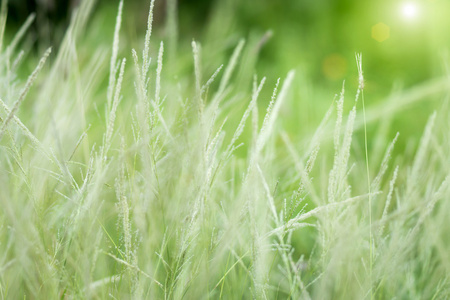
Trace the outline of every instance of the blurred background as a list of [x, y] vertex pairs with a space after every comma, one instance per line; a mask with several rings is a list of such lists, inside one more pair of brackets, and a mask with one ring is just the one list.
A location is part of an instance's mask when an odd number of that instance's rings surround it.
[[[374, 1], [336, 0], [243, 0], [156, 0], [154, 30], [156, 38], [166, 41], [166, 54], [170, 64], [170, 57], [177, 56], [177, 63], [169, 68], [178, 74], [192, 73], [192, 52], [190, 42], [194, 39], [202, 43], [205, 74], [212, 74], [221, 62], [225, 64], [241, 37], [246, 39], [248, 51], [243, 57], [241, 71], [268, 77], [271, 85], [279, 77], [284, 77], [288, 70], [295, 68], [297, 84], [294, 90], [301, 106], [293, 108], [299, 111], [299, 117], [317, 124], [332, 101], [334, 95], [339, 93], [344, 79], [351, 99], [357, 88], [357, 72], [354, 53], [362, 53], [365, 78], [365, 93], [369, 106], [382, 102], [395, 94], [413, 87], [423, 92], [420, 97], [434, 99], [435, 95], [448, 88], [432, 81], [447, 76], [450, 36], [450, 0]], [[51, 45], [57, 48], [69, 23], [70, 16], [81, 0], [9, 0], [8, 29], [11, 36], [32, 12], [37, 12], [30, 39], [33, 49], [43, 49]], [[96, 4], [86, 34], [86, 40], [94, 47], [111, 45], [119, 0], [100, 0]], [[124, 18], [120, 41], [128, 50], [121, 55], [129, 56], [129, 49], [140, 45], [145, 31], [150, 0], [125, 0], [124, 5]], [[411, 109], [401, 109], [403, 116], [392, 121], [400, 123], [394, 128], [412, 135], [422, 131], [423, 125], [429, 114], [436, 108], [427, 101], [420, 101]], [[294, 117], [288, 127], [294, 130], [302, 130]], [[242, 86], [251, 87], [251, 81], [237, 80]], [[242, 75], [240, 79], [252, 77]]]
[[[261, 50], [258, 67], [262, 70], [270, 70], [274, 67], [282, 73], [293, 67], [300, 66], [311, 75], [313, 80], [321, 81], [325, 84], [333, 84], [347, 78], [354, 67], [354, 53], [363, 52], [368, 78], [377, 77], [374, 88], [382, 84], [391, 84], [397, 80], [407, 84], [413, 84], [442, 73], [442, 59], [445, 59], [450, 43], [450, 2], [445, 0], [377, 1], [334, 0], [285, 0], [281, 1], [267, 0], [250, 1], [234, 0], [175, 0], [179, 24], [178, 29], [178, 37], [181, 45], [193, 39], [211, 43], [223, 43], [233, 37], [262, 37], [270, 31], [271, 36]], [[9, 0], [8, 29], [20, 26], [31, 13], [36, 13], [34, 32], [40, 37], [36, 42], [42, 44], [57, 44], [61, 39], [73, 10], [81, 0]], [[149, 1], [145, 0], [125, 0], [125, 24], [128, 33], [134, 31], [138, 35], [145, 30]], [[102, 15], [103, 21], [108, 24], [114, 23], [118, 1], [114, 0], [98, 0], [95, 9], [94, 16]], [[162, 29], [166, 21], [168, 0], [158, 0], [156, 4], [155, 18], [156, 27]]]

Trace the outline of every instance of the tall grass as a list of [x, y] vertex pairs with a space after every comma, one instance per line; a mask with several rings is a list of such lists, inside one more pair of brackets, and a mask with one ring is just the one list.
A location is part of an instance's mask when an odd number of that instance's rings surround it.
[[[201, 44], [192, 41], [192, 76], [177, 82], [165, 75], [165, 44], [151, 42], [154, 0], [151, 0], [143, 49], [125, 49], [132, 62], [121, 57], [120, 32], [124, 3], [120, 0], [109, 63], [103, 50], [88, 49], [91, 55], [82, 57], [81, 36], [92, 8], [92, 1], [83, 1], [73, 19], [58, 53], [45, 52], [27, 81], [23, 83], [17, 72], [23, 54], [16, 49], [24, 34], [21, 30], [9, 45], [0, 49], [1, 120], [0, 141], [0, 294], [2, 299], [34, 298], [49, 299], [93, 298], [134, 299], [240, 299], [244, 298], [271, 299], [445, 299], [450, 297], [449, 212], [450, 182], [448, 100], [438, 102], [439, 111], [431, 116], [420, 141], [414, 148], [414, 158], [393, 150], [399, 135], [392, 135], [384, 153], [373, 153], [373, 143], [383, 132], [367, 134], [367, 122], [379, 121], [378, 110], [360, 106], [370, 102], [370, 94], [362, 102], [357, 100], [364, 89], [360, 56], [358, 62], [360, 85], [349, 113], [344, 109], [347, 96], [344, 85], [317, 128], [308, 136], [288, 133], [280, 121], [297, 100], [291, 89], [298, 81], [293, 70], [271, 88], [266, 77], [259, 79], [248, 70], [240, 83], [235, 80], [245, 48], [255, 46], [240, 40], [230, 59], [209, 75], [203, 68]], [[169, 39], [170, 65], [176, 65], [176, 36]], [[3, 1], [0, 24], [1, 44], [7, 16]], [[253, 85], [242, 90], [234, 88], [253, 79]], [[176, 20], [168, 22], [172, 35], [176, 35]], [[398, 109], [395, 103], [386, 102], [383, 110]], [[271, 99], [262, 99], [266, 89], [273, 90]], [[260, 114], [261, 104], [269, 102], [265, 114]], [[362, 124], [365, 139], [357, 138]], [[170, 12], [173, 18], [177, 7], [172, 6]], [[384, 157], [378, 163], [371, 157]], [[363, 109], [368, 116], [361, 121]]]

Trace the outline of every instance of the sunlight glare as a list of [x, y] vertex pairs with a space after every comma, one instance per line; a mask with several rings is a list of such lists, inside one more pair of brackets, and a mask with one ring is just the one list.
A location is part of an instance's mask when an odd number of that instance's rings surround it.
[[405, 3], [401, 8], [403, 16], [409, 19], [415, 18], [417, 16], [418, 12], [418, 8], [417, 4], [413, 3]]

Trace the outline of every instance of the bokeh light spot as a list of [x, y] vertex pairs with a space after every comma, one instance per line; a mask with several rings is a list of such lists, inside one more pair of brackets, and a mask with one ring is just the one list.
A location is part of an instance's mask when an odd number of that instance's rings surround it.
[[414, 18], [417, 16], [418, 12], [418, 8], [417, 4], [413, 3], [406, 3], [402, 5], [401, 10], [402, 13], [405, 18], [410, 19]]
[[347, 61], [342, 55], [335, 53], [334, 53], [325, 57], [322, 63], [322, 70], [325, 77], [331, 80], [338, 80], [343, 79], [347, 72]]
[[390, 30], [389, 26], [381, 22], [379, 23], [378, 23], [372, 27], [372, 38], [379, 42], [382, 42], [386, 40], [390, 37]]

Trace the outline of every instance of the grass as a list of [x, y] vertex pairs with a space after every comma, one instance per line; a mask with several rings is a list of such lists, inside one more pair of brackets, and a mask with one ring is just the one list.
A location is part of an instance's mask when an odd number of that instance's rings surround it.
[[[292, 90], [298, 82], [294, 70], [270, 87], [271, 78], [259, 78], [246, 68], [244, 59], [254, 45], [239, 41], [228, 62], [205, 62], [218, 65], [212, 72], [205, 72], [201, 43], [192, 41], [192, 75], [173, 76], [172, 70], [166, 70], [166, 43], [151, 41], [153, 0], [150, 6], [147, 31], [140, 49], [126, 49], [128, 57], [121, 57], [120, 36], [123, 1], [119, 5], [111, 51], [83, 48], [83, 34], [93, 2], [83, 0], [57, 53], [46, 51], [25, 83], [17, 75], [22, 55], [17, 48], [29, 22], [10, 44], [1, 48], [0, 81], [1, 87], [0, 174], [0, 294], [2, 299], [34, 298], [51, 299], [94, 298], [131, 299], [287, 299], [447, 299], [450, 295], [449, 223], [448, 219], [450, 188], [448, 98], [440, 95], [449, 89], [448, 80], [440, 79], [394, 95], [397, 101], [385, 101], [380, 107], [366, 106], [363, 91], [362, 58], [358, 55], [359, 87], [347, 112], [345, 84], [316, 128], [304, 135], [283, 128], [287, 117], [306, 126], [292, 111], [297, 101]], [[383, 129], [390, 125], [383, 117], [386, 113], [403, 114], [402, 105], [418, 101], [431, 94], [438, 98], [435, 103], [437, 112], [431, 115], [420, 140], [403, 153], [393, 150], [397, 140], [407, 138]], [[5, 31], [6, 14], [3, 5], [0, 33]], [[170, 67], [177, 64], [176, 55], [171, 55]], [[264, 101], [269, 105], [261, 112]], [[373, 122], [381, 129], [373, 130]]]

